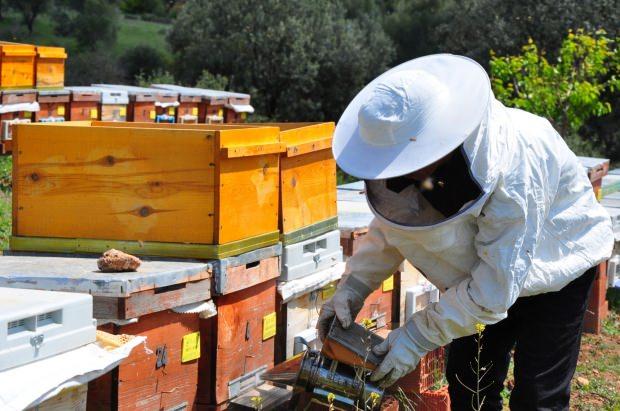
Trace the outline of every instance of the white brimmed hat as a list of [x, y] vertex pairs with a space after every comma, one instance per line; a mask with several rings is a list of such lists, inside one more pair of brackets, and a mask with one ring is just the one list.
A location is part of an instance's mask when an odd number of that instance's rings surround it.
[[383, 179], [404, 175], [420, 169], [440, 159], [461, 145], [468, 136], [477, 129], [487, 111], [491, 95], [489, 78], [484, 69], [473, 60], [462, 56], [446, 54], [440, 54], [418, 58], [402, 64], [382, 74], [361, 90], [345, 110], [336, 127], [333, 145], [333, 153], [339, 166], [347, 173], [362, 179]]

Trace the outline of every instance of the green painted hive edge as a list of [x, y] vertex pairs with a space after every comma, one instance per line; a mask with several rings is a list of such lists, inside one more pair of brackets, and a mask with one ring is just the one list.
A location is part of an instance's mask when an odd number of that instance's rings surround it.
[[30, 90], [35, 89], [34, 83], [33, 85], [15, 86], [0, 86], [0, 90], [4, 91], [19, 90]]
[[36, 86], [36, 90], [52, 91], [55, 90], [63, 90], [65, 89], [64, 85], [62, 86]]
[[280, 240], [284, 246], [297, 243], [316, 236], [338, 229], [338, 217], [332, 217], [332, 218], [325, 220], [319, 222], [288, 233], [281, 234]]
[[276, 244], [279, 240], [279, 232], [272, 232], [241, 240], [218, 245], [156, 242], [147, 242], [116, 240], [80, 239], [11, 236], [8, 248], [12, 251], [33, 252], [45, 252], [71, 254], [100, 254], [108, 249], [113, 248], [132, 254], [157, 257], [205, 259], [219, 259], [233, 256]]

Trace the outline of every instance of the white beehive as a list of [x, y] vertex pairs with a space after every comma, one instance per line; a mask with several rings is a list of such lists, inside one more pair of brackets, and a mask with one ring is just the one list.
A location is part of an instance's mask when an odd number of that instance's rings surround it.
[[77, 348], [95, 341], [96, 337], [96, 329], [92, 315], [92, 296], [86, 294], [7, 288], [0, 288], [0, 371], [48, 357]]
[[614, 255], [608, 260], [607, 265], [608, 287], [611, 288], [615, 287], [620, 288], [620, 255]]
[[430, 283], [423, 285], [419, 285], [406, 289], [405, 306], [405, 321], [407, 321], [414, 313], [423, 309], [429, 304], [439, 301], [439, 290]]
[[334, 230], [327, 233], [289, 245], [283, 248], [281, 274], [280, 281], [290, 281], [310, 275], [318, 271], [334, 266], [343, 261], [342, 249], [340, 245], [340, 234], [339, 230]]

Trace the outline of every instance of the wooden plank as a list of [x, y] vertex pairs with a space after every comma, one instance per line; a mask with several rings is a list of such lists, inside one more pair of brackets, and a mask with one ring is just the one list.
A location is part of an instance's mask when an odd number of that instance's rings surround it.
[[311, 152], [327, 149], [331, 148], [332, 144], [332, 137], [327, 137], [321, 140], [303, 143], [293, 146], [287, 147], [287, 156], [291, 157], [299, 155], [307, 154]]
[[31, 237], [12, 236], [9, 241], [9, 248], [13, 251], [62, 253], [67, 254], [100, 254], [109, 249], [114, 248], [131, 254], [155, 257], [179, 258], [214, 259], [225, 258], [276, 244], [280, 234], [276, 231], [220, 245], [154, 242], [111, 240], [75, 239], [65, 238]]
[[[23, 236], [107, 239], [196, 243], [201, 244], [213, 244], [214, 174], [214, 142], [199, 131], [142, 129], [111, 129], [104, 127], [73, 127], [50, 125], [26, 125], [28, 129], [17, 133], [17, 138], [22, 137], [20, 153], [14, 158], [18, 171], [16, 178], [18, 190], [13, 193], [19, 203], [16, 234]], [[178, 142], [171, 147], [170, 141]]]
[[266, 143], [268, 144], [256, 145], [249, 145], [241, 147], [224, 147], [222, 150], [222, 156], [225, 158], [235, 158], [253, 156], [267, 154], [280, 153], [286, 151], [286, 146], [281, 143]]
[[4, 42], [0, 42], [0, 88], [32, 88], [34, 85], [35, 51], [35, 47], [31, 45]]
[[228, 268], [225, 273], [226, 279], [221, 290], [221, 294], [228, 294], [250, 287], [268, 280], [274, 279], [280, 276], [279, 267], [279, 257], [272, 257], [258, 261], [254, 265], [253, 263]]
[[124, 300], [124, 306], [123, 319], [136, 318], [144, 315], [177, 307], [188, 304], [211, 299], [211, 279], [201, 280], [202, 281], [184, 283], [167, 286], [132, 294], [132, 295]]
[[281, 206], [282, 212], [281, 231], [285, 234], [296, 230], [337, 216], [336, 179], [336, 164], [330, 150], [321, 150], [303, 155], [291, 157], [282, 157], [281, 162], [280, 180], [281, 188]]
[[198, 393], [198, 403], [202, 405], [214, 405], [221, 404], [229, 399], [228, 392], [228, 383], [233, 380], [262, 366], [272, 367], [274, 362], [275, 338], [262, 339], [263, 317], [276, 311], [275, 303], [276, 299], [275, 280], [270, 280], [241, 291], [214, 298], [218, 311], [218, 315], [206, 320], [201, 320], [202, 341], [204, 350], [209, 356], [200, 357], [200, 375]]
[[218, 229], [216, 239], [217, 243], [225, 243], [259, 235], [263, 233], [277, 231], [278, 227], [279, 167], [279, 153], [240, 158], [220, 159], [218, 163], [218, 196], [216, 210], [218, 218]]

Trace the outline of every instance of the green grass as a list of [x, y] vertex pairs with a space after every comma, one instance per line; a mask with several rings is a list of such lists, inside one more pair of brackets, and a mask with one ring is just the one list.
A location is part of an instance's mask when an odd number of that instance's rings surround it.
[[8, 248], [8, 242], [11, 231], [11, 199], [10, 195], [0, 192], [0, 252]]
[[[149, 45], [161, 51], [167, 59], [171, 59], [171, 53], [166, 41], [166, 37], [170, 24], [159, 23], [121, 17], [119, 21], [119, 26], [116, 43], [112, 49], [121, 56], [125, 51], [139, 45]], [[52, 18], [45, 14], [38, 17], [35, 23], [32, 36], [28, 36], [26, 27], [22, 24], [19, 16], [14, 13], [6, 13], [4, 19], [0, 21], [0, 33], [10, 33], [12, 27], [18, 28], [23, 27], [17, 31], [26, 37], [10, 38], [5, 34], [1, 40], [33, 43], [40, 45], [61, 46], [70, 50], [75, 48], [75, 39], [59, 36], [54, 33], [54, 23]]]

